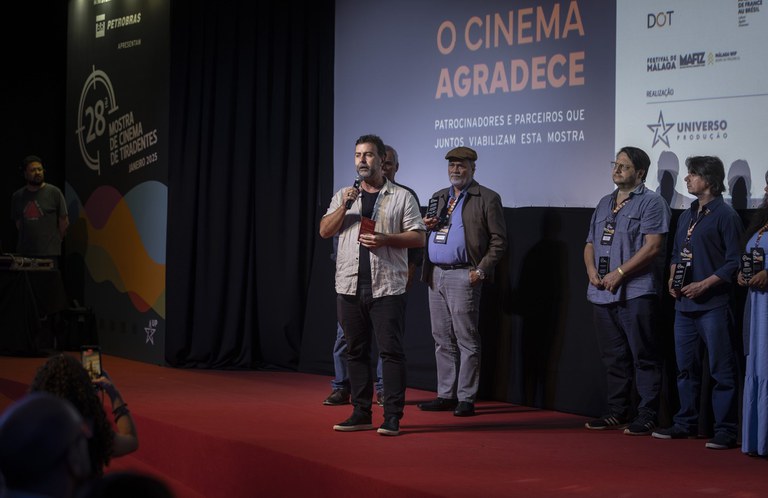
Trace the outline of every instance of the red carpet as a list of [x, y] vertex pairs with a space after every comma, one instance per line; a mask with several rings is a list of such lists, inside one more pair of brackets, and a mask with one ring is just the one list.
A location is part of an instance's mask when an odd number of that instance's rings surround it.
[[[435, 397], [433, 392], [410, 390], [400, 437], [382, 437], [375, 432], [337, 433], [331, 427], [351, 414], [351, 407], [326, 407], [321, 402], [330, 391], [329, 377], [296, 373], [177, 370], [105, 355], [104, 366], [130, 406], [138, 427], [140, 447], [136, 453], [114, 460], [110, 469], [135, 469], [162, 477], [180, 498], [287, 497], [531, 497], [768, 497], [768, 460], [751, 458], [736, 450], [721, 451], [704, 449], [704, 440], [661, 441], [648, 437], [629, 437], [614, 431], [596, 433], [583, 428], [584, 417], [495, 402], [479, 402], [476, 417], [456, 418], [450, 413], [422, 413], [413, 404]], [[0, 357], [0, 410], [23, 393], [43, 359]], [[374, 424], [382, 423], [382, 408], [374, 406]]]

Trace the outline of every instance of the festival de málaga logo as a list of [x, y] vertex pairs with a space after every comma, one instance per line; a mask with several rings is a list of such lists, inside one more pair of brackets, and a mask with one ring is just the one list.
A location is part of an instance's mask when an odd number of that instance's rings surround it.
[[677, 69], [678, 61], [678, 56], [675, 54], [655, 56], [647, 57], [646, 64], [646, 72], [654, 72], [672, 70]]

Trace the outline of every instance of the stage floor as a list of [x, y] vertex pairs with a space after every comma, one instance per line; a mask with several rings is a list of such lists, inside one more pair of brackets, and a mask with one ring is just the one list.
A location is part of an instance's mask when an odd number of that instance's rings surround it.
[[[103, 364], [130, 407], [138, 428], [141, 448], [134, 454], [113, 460], [112, 469], [133, 469], [163, 477], [179, 498], [287, 497], [303, 496], [340, 498], [349, 496], [414, 497], [630, 497], [668, 496], [683, 497], [755, 497], [768, 495], [768, 460], [746, 456], [738, 449], [721, 451], [705, 449], [705, 440], [658, 441], [649, 436], [631, 437], [616, 431], [589, 431], [583, 428], [585, 417], [499, 402], [478, 402], [476, 417], [456, 418], [449, 412], [421, 412], [414, 403], [434, 398], [435, 393], [409, 389], [400, 437], [384, 437], [373, 431], [340, 434], [331, 428], [351, 414], [351, 406], [328, 407], [321, 404], [330, 391], [330, 377], [287, 372], [181, 370], [104, 355]], [[43, 358], [0, 357], [0, 410], [23, 394]], [[383, 422], [382, 408], [374, 405], [374, 425]]]

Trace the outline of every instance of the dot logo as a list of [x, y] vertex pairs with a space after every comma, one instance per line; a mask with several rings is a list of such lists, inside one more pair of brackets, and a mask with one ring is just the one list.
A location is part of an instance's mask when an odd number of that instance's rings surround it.
[[658, 28], [662, 28], [666, 27], [671, 26], [672, 22], [672, 14], [675, 12], [671, 10], [670, 11], [660, 12], [655, 14], [651, 13], [647, 14], [647, 29]]

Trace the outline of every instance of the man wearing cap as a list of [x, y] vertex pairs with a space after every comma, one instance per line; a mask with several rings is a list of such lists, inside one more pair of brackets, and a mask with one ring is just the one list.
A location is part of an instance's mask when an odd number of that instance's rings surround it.
[[481, 340], [478, 328], [481, 291], [483, 281], [493, 281], [495, 267], [504, 255], [506, 248], [506, 225], [499, 194], [477, 183], [474, 179], [477, 153], [468, 147], [458, 147], [448, 152], [445, 157], [448, 161], [448, 174], [451, 186], [433, 193], [424, 221], [429, 232], [421, 278], [428, 286], [429, 306], [437, 369], [437, 399], [419, 404], [419, 408], [426, 411], [454, 411], [454, 416], [471, 416], [475, 414], [475, 403], [479, 385], [481, 350]]
[[47, 393], [36, 392], [27, 395], [10, 405], [0, 418], [0, 473], [5, 479], [6, 491], [0, 490], [0, 497], [38, 497], [66, 498], [76, 496], [80, 486], [91, 476], [87, 439], [91, 434], [78, 411], [67, 401]]
[[11, 208], [12, 218], [18, 230], [17, 254], [24, 256], [38, 258], [51, 258], [58, 267], [58, 260], [61, 254], [61, 244], [69, 224], [67, 208], [64, 196], [59, 188], [45, 182], [44, 170], [42, 160], [36, 156], [28, 156], [24, 159], [22, 171], [25, 177], [26, 185], [18, 190], [12, 195]]

